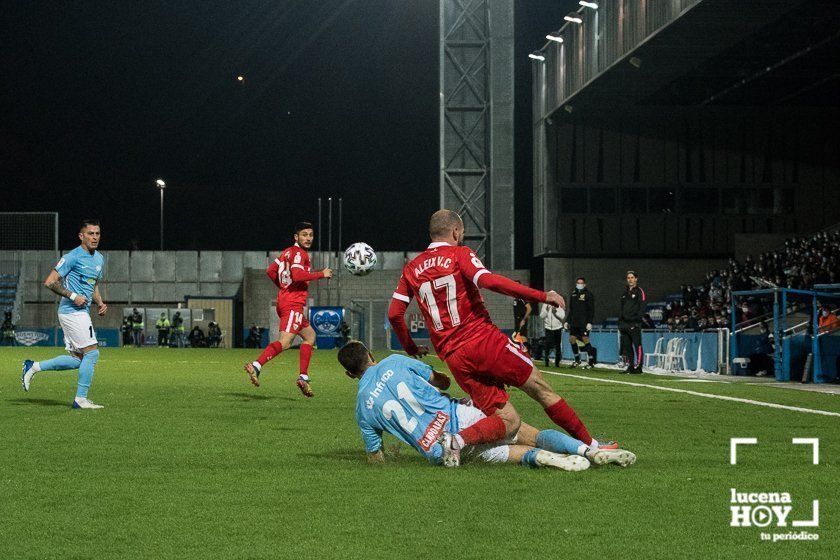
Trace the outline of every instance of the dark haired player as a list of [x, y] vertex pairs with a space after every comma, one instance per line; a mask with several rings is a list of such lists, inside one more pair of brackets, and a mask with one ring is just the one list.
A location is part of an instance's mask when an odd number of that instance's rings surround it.
[[[384, 461], [382, 449], [382, 433], [388, 432], [415, 449], [432, 463], [441, 463], [444, 456], [442, 434], [468, 428], [484, 418], [485, 414], [470, 404], [451, 398], [440, 391], [449, 388], [449, 378], [425, 363], [397, 354], [391, 355], [377, 363], [362, 342], [350, 341], [339, 352], [337, 357], [349, 377], [359, 380], [356, 402], [356, 420], [361, 431], [370, 464]], [[625, 450], [594, 449], [567, 435], [555, 430], [539, 430], [523, 422], [515, 438], [466, 448], [465, 453], [490, 463], [510, 462], [535, 467], [553, 467], [570, 471], [585, 470], [589, 465], [589, 461], [598, 465], [612, 463], [629, 467], [635, 460], [635, 455]]]
[[315, 338], [315, 332], [310, 325], [304, 311], [308, 293], [308, 283], [322, 278], [331, 278], [332, 270], [328, 268], [314, 272], [310, 272], [310, 258], [308, 253], [314, 238], [313, 225], [308, 222], [300, 222], [295, 226], [294, 236], [295, 244], [282, 251], [266, 270], [268, 276], [279, 289], [276, 304], [276, 311], [280, 320], [279, 325], [280, 333], [279, 340], [268, 345], [256, 361], [245, 364], [245, 370], [253, 384], [259, 388], [259, 376], [263, 365], [289, 347], [298, 334], [303, 340], [300, 348], [299, 361], [299, 376], [297, 380], [297, 386], [306, 397], [313, 397], [308, 370]]
[[573, 409], [555, 392], [525, 353], [492, 323], [479, 290], [484, 288], [506, 295], [563, 307], [566, 303], [554, 290], [547, 293], [524, 286], [487, 270], [472, 250], [463, 245], [464, 225], [459, 215], [451, 210], [439, 210], [431, 216], [429, 230], [432, 242], [427, 249], [405, 266], [389, 308], [389, 320], [405, 351], [412, 356], [424, 356], [429, 348], [416, 346], [409, 333], [404, 316], [411, 297], [416, 297], [430, 332], [430, 337], [438, 354], [447, 364], [459, 386], [471, 396], [474, 405], [488, 416], [451, 437], [445, 449], [444, 465], [457, 466], [459, 451], [463, 446], [502, 440], [517, 433], [520, 425], [519, 414], [510, 402], [505, 385], [516, 386], [539, 403], [553, 422], [587, 445], [596, 448], [600, 445], [590, 434]]
[[69, 355], [64, 355], [42, 362], [24, 361], [21, 381], [25, 391], [29, 391], [34, 374], [43, 371], [78, 369], [77, 392], [71, 407], [81, 409], [100, 409], [104, 406], [95, 404], [87, 398], [99, 355], [98, 344], [89, 313], [91, 302], [97, 305], [99, 316], [105, 315], [107, 307], [100, 294], [98, 285], [103, 275], [104, 259], [97, 250], [101, 234], [99, 220], [87, 219], [80, 224], [79, 232], [80, 246], [62, 256], [44, 282], [46, 287], [61, 297], [58, 309], [58, 319], [63, 331], [66, 349]]

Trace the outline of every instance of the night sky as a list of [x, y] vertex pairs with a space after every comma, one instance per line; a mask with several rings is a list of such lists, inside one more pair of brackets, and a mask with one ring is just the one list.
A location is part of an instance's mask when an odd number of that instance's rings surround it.
[[[292, 224], [303, 218], [315, 220], [316, 197], [344, 197], [344, 242], [366, 240], [379, 250], [415, 250], [425, 245], [427, 216], [438, 207], [438, 0], [279, 1], [147, 0], [140, 2], [17, 2], [4, 5], [0, 33], [3, 117], [0, 121], [0, 180], [4, 193], [1, 207], [7, 211], [60, 211], [62, 248], [76, 244], [72, 224], [84, 216], [98, 216], [103, 222], [103, 249], [156, 249], [159, 245], [159, 197], [153, 181], [160, 176], [166, 180], [166, 249], [268, 250], [286, 245]], [[577, 4], [571, 0], [531, 0], [516, 2], [516, 87], [517, 242], [520, 266], [531, 261], [531, 222], [530, 69], [527, 53], [543, 45], [545, 32], [561, 27], [562, 16]]]

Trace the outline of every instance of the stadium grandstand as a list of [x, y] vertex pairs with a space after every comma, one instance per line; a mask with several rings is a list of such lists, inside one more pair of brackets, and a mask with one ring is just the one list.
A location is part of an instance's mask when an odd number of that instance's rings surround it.
[[[545, 284], [571, 286], [574, 276], [586, 275], [590, 285], [602, 287], [597, 319], [610, 325], [618, 309], [618, 293], [626, 269], [637, 271], [652, 303], [648, 308], [659, 327], [672, 331], [722, 329], [721, 344], [735, 332], [756, 333], [763, 327], [786, 340], [774, 350], [778, 379], [802, 378], [806, 358], [790, 361], [791, 356], [811, 353], [811, 336], [782, 328], [782, 317], [793, 314], [792, 308], [773, 311], [773, 295], [787, 289], [814, 292], [818, 284], [838, 284], [838, 210], [840, 86], [836, 71], [840, 53], [840, 17], [833, 2], [683, 0], [655, 2], [615, 1], [580, 7], [558, 31], [547, 29], [547, 43], [532, 53], [534, 136], [534, 252], [544, 258]], [[820, 337], [829, 357], [819, 381], [836, 378], [837, 332]], [[721, 349], [717, 371], [732, 371], [732, 359], [748, 362], [744, 343]], [[825, 302], [807, 302], [811, 324], [817, 322], [817, 309], [835, 313], [839, 302], [819, 289]], [[730, 293], [770, 289], [770, 296], [757, 294], [732, 299]], [[644, 345], [652, 351], [660, 337], [652, 333]], [[789, 324], [809, 323], [799, 315]], [[786, 349], [792, 343], [809, 351]], [[700, 350], [690, 343], [689, 356]]]

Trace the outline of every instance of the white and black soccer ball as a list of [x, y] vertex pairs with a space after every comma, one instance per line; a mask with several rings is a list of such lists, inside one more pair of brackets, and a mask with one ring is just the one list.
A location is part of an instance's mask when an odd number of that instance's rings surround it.
[[345, 267], [351, 274], [359, 276], [367, 275], [377, 265], [377, 257], [375, 251], [367, 244], [363, 242], [357, 242], [348, 247], [344, 253], [343, 262]]

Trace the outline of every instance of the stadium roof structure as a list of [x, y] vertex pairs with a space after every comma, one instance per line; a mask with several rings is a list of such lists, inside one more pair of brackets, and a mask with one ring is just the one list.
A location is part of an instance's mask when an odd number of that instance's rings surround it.
[[[840, 104], [840, 3], [835, 0], [798, 1], [792, 0], [700, 0], [650, 34], [612, 63], [576, 89], [570, 89], [565, 97], [559, 92], [543, 105], [544, 115], [535, 114], [535, 118], [546, 117], [565, 107], [567, 111], [599, 110], [632, 106], [791, 106], [836, 107]], [[571, 49], [597, 46], [576, 44], [586, 40], [586, 36], [574, 36], [564, 44]], [[562, 60], [551, 60], [551, 48], [544, 47], [548, 55], [545, 65], [568, 66], [569, 54]], [[608, 24], [605, 33], [621, 33], [622, 27]], [[561, 67], [553, 76], [566, 78]], [[538, 72], [534, 75], [537, 81], [545, 74]], [[545, 89], [552, 88], [550, 75]], [[603, 37], [607, 44], [611, 37]]]

